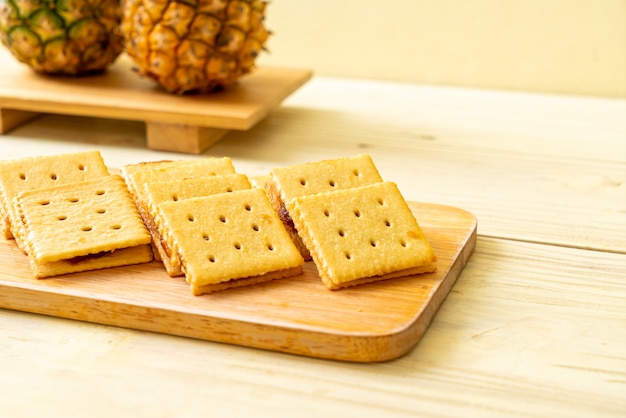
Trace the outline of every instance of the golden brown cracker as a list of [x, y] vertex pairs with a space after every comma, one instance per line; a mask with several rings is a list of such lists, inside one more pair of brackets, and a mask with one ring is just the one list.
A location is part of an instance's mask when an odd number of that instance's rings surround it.
[[355, 156], [307, 163], [272, 169], [270, 173], [272, 180], [288, 210], [290, 202], [294, 198], [328, 191], [339, 190], [380, 182], [382, 179], [371, 157], [365, 154]]
[[188, 178], [174, 181], [151, 182], [144, 184], [144, 202], [139, 208], [145, 223], [152, 237], [152, 245], [159, 260], [163, 262], [165, 269], [171, 277], [183, 275], [180, 262], [176, 254], [172, 253], [165, 242], [164, 243], [154, 220], [157, 206], [161, 203], [168, 201], [178, 201], [190, 198], [237, 191], [252, 188], [246, 175], [240, 173], [232, 174], [203, 177]]
[[156, 206], [161, 203], [167, 201], [176, 201], [190, 198], [249, 189], [252, 187], [250, 181], [246, 175], [239, 173], [229, 174], [212, 176], [194, 177], [167, 181], [151, 182], [144, 185], [146, 201], [151, 212], [155, 210]]
[[193, 177], [200, 177], [230, 174], [235, 174], [235, 169], [229, 157], [212, 157], [195, 160], [161, 161], [143, 163], [127, 165], [122, 168], [122, 174], [125, 179], [132, 194], [141, 199], [143, 191], [143, 184], [155, 181], [163, 181]]
[[305, 260], [310, 260], [311, 256], [294, 226], [290, 213], [293, 209], [291, 203], [294, 198], [328, 191], [339, 190], [380, 182], [382, 179], [371, 157], [365, 154], [361, 154], [356, 156], [325, 160], [276, 168], [270, 171], [270, 180], [266, 181], [265, 188], [275, 209], [283, 221], [295, 244], [300, 250]]
[[171, 249], [179, 255], [187, 280], [190, 284], [194, 293], [212, 289], [210, 285], [223, 284], [227, 287], [237, 286], [236, 280], [251, 278], [266, 280], [276, 278], [276, 272], [283, 271], [292, 274], [300, 272], [304, 261], [286, 231], [263, 190], [256, 188], [252, 189], [188, 199], [176, 202], [165, 202], [159, 205], [157, 211], [157, 223]]
[[[16, 217], [15, 209], [12, 205], [12, 201], [20, 192], [77, 182], [110, 175], [98, 150], [82, 152], [33, 157], [15, 160], [0, 161], [0, 212], [2, 216], [0, 222], [4, 235], [8, 239], [15, 237], [20, 240], [17, 244], [21, 246], [20, 224]], [[18, 229], [12, 233], [11, 229]]]
[[[230, 157], [211, 157], [192, 160], [164, 160], [125, 165], [122, 169], [122, 175], [125, 179], [129, 190], [144, 222], [150, 228], [153, 223], [145, 194], [145, 185], [155, 182], [181, 180], [187, 178], [213, 176], [236, 173]], [[152, 245], [156, 260], [163, 261], [170, 274], [172, 270], [168, 268], [170, 264], [168, 259], [162, 259], [163, 248], [157, 241], [153, 240]], [[181, 275], [179, 270], [175, 275]]]
[[384, 279], [415, 272], [427, 272], [436, 270], [436, 255], [403, 197], [395, 184], [390, 182], [382, 182], [360, 187], [294, 198], [293, 220], [312, 256], [323, 282], [328, 288], [333, 289]]
[[150, 243], [150, 237], [125, 186], [123, 179], [119, 176], [109, 176], [60, 186], [21, 192], [16, 199], [16, 205], [23, 220], [26, 233], [26, 243], [29, 255], [38, 263], [48, 263], [96, 254], [104, 253]]

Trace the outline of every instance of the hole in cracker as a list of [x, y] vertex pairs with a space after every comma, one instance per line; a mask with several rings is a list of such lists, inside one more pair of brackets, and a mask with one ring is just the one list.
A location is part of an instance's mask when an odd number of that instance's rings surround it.
[[341, 229], [338, 232], [339, 236], [344, 237], [345, 235], [345, 231]]
[[268, 244], [267, 247], [267, 248], [269, 251], [273, 251], [274, 250], [274, 246], [272, 244]]
[[335, 187], [335, 185], [336, 185], [334, 180], [330, 180], [329, 183], [329, 184], [331, 187]]
[[377, 201], [380, 206], [383, 206], [384, 204], [384, 200], [382, 198], [378, 198]]
[[347, 260], [351, 260], [352, 259], [352, 255], [349, 253], [345, 253], [345, 257]]
[[204, 233], [203, 232], [202, 237], [205, 241], [209, 241], [210, 240], [210, 236], [206, 233]]
[[57, 178], [58, 178], [56, 174], [54, 174], [54, 173], [50, 175], [50, 178], [53, 180], [57, 180]]
[[327, 217], [329, 217], [330, 214], [328, 210], [326, 208], [324, 211], [324, 215]]
[[241, 244], [237, 242], [235, 243], [234, 244], [234, 248], [237, 250], [241, 250]]
[[306, 179], [302, 178], [299, 181], [302, 186], [305, 186], [307, 183]]
[[58, 216], [57, 219], [57, 220], [62, 221], [66, 220], [67, 218], [67, 216], [61, 215], [62, 216]]
[[222, 223], [226, 223], [226, 217], [223, 215], [222, 214], [219, 218], [219, 219]]
[[252, 227], [253, 230], [255, 231], [259, 231], [259, 226], [257, 224], [253, 224]]
[[106, 209], [104, 209], [100, 208], [102, 209], [97, 209], [96, 212], [98, 214], [102, 214], [106, 213]]
[[372, 247], [376, 247], [377, 246], [377, 242], [374, 240], [370, 240], [370, 244]]
[[50, 201], [48, 200], [42, 200], [44, 201], [40, 201], [39, 204], [43, 206], [46, 206], [50, 204]]
[[97, 190], [96, 193], [96, 195], [101, 196], [105, 194], [105, 191], [103, 190]]
[[80, 164], [79, 163], [78, 168], [80, 171], [84, 171], [85, 169], [85, 168], [84, 164]]
[[229, 193], [233, 192], [233, 189], [229, 187], [230, 188], [227, 188], [226, 192]]
[[385, 220], [385, 222], [384, 220], [385, 226], [389, 227], [391, 226], [391, 222], [389, 220]]
[[115, 224], [111, 226], [111, 229], [114, 230], [119, 230], [123, 227], [122, 226], [118, 224]]
[[20, 179], [22, 180], [26, 180], [27, 177], [26, 176], [24, 173], [20, 173], [19, 176]]
[[252, 208], [250, 208], [252, 207], [248, 204], [245, 205], [245, 210], [247, 211], [251, 211]]
[[403, 247], [407, 247], [407, 242], [405, 240], [401, 240], [400, 243], [401, 246]]
[[361, 216], [361, 212], [358, 210], [354, 210], [354, 214], [356, 217], [360, 217]]
[[360, 176], [361, 174], [359, 170], [358, 169], [354, 169], [352, 172], [352, 174], [356, 177]]
[[87, 232], [92, 231], [93, 228], [90, 226], [85, 226], [81, 228], [82, 231]]
[[188, 221], [193, 222], [195, 221], [195, 217], [191, 214], [188, 214], [187, 217]]
[[69, 198], [68, 201], [72, 203], [76, 203], [79, 202], [80, 199], [75, 197], [71, 198]]
[[210, 255], [209, 254], [208, 259], [211, 263], [214, 263], [216, 260], [214, 256]]
[[174, 194], [174, 196], [173, 194], [171, 198], [173, 202], [174, 200], [175, 202], [179, 200], [178, 196]]

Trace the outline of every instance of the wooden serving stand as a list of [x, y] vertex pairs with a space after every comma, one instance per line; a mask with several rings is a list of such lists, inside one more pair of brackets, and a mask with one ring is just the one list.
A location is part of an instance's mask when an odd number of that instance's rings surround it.
[[220, 92], [201, 95], [174, 95], [164, 92], [153, 81], [140, 77], [133, 69], [131, 60], [123, 55], [105, 73], [77, 78], [40, 75], [20, 63], [5, 50], [0, 49], [0, 135], [27, 122], [41, 113], [51, 113], [142, 121], [146, 122], [146, 136], [148, 149], [197, 154], [201, 153], [220, 139], [231, 130], [248, 130], [265, 117], [287, 97], [309, 80], [312, 74], [310, 70], [264, 67], [260, 67], [240, 80], [237, 85]]

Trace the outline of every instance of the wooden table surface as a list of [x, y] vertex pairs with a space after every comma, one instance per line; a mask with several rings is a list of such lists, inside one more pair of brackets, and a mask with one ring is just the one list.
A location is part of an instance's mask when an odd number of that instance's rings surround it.
[[[0, 403], [3, 417], [208, 416], [316, 416], [393, 417], [413, 416], [458, 417], [626, 417], [626, 101], [423, 86], [369, 81], [315, 77], [249, 132], [232, 132], [203, 156], [230, 156], [239, 172], [258, 176], [277, 166], [364, 153], [370, 153], [385, 179], [396, 182], [408, 200], [457, 206], [473, 213], [479, 221], [476, 250], [424, 336], [408, 354], [385, 363], [357, 364], [304, 357], [0, 309]], [[144, 125], [139, 122], [46, 114], [0, 137], [0, 159], [99, 149], [108, 165], [115, 166], [146, 160], [202, 157], [146, 150]]]

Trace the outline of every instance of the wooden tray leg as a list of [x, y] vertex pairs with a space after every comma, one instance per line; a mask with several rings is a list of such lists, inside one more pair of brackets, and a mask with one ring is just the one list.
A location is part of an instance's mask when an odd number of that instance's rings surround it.
[[35, 112], [26, 111], [10, 109], [6, 109], [0, 108], [0, 134], [3, 134], [21, 125], [39, 115], [39, 113]]
[[226, 129], [213, 128], [189, 125], [160, 123], [148, 121], [146, 124], [147, 147], [151, 149], [156, 150], [186, 153], [197, 154], [201, 153], [218, 141], [230, 131]]

